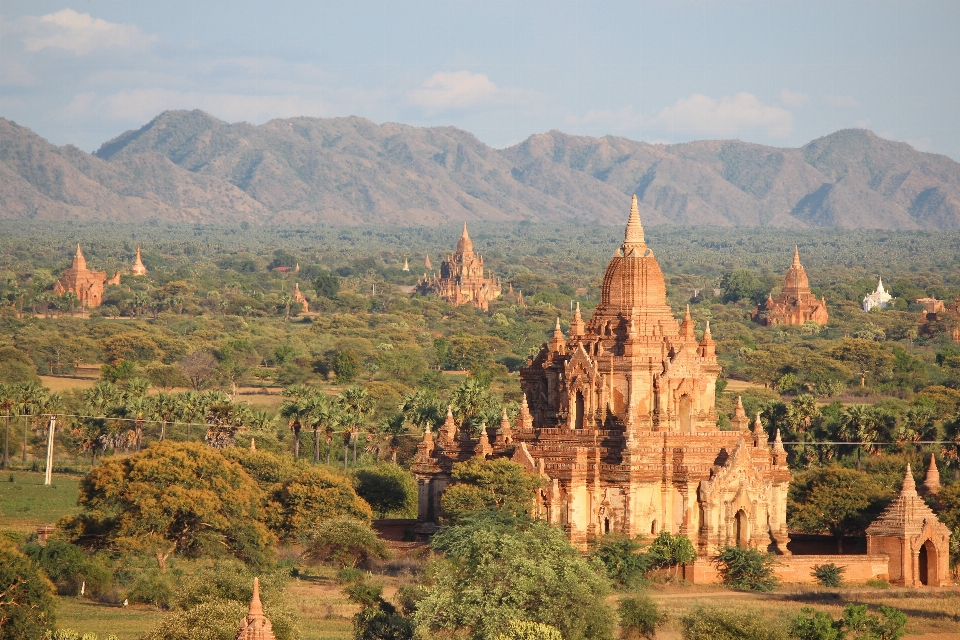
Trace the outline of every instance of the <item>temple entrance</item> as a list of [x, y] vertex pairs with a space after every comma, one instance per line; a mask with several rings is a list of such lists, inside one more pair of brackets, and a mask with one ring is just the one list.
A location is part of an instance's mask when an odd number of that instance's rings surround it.
[[735, 535], [736, 545], [742, 547], [748, 546], [749, 538], [747, 513], [741, 509], [735, 514]]
[[680, 430], [683, 433], [692, 433], [692, 402], [691, 397], [685, 394], [681, 396], [679, 403], [679, 408]]
[[939, 582], [936, 575], [937, 565], [936, 550], [931, 540], [927, 540], [922, 546], [919, 551], [918, 566], [919, 579], [922, 585], [928, 586], [933, 585], [937, 585]]
[[651, 535], [655, 535], [658, 533], [657, 526], [657, 521], [653, 520], [651, 524], [651, 532], [650, 530]]
[[604, 518], [603, 525], [605, 535], [606, 534], [610, 532], [610, 523], [609, 518]]
[[575, 397], [575, 413], [574, 428], [579, 429], [584, 429], [584, 420], [585, 404], [584, 397], [581, 391], [577, 390]]

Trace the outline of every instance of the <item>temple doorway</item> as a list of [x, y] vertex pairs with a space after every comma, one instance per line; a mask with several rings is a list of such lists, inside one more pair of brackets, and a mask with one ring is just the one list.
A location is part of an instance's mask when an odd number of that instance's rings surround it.
[[940, 584], [937, 576], [936, 571], [938, 564], [936, 554], [936, 550], [931, 540], [927, 540], [920, 548], [918, 562], [918, 571], [921, 584], [927, 586]]
[[747, 515], [743, 509], [740, 509], [735, 516], [735, 535], [736, 545], [742, 547], [748, 546], [749, 539], [748, 526], [748, 520]]
[[683, 394], [680, 399], [679, 404], [680, 432], [684, 433], [692, 433], [692, 401], [689, 395]]
[[575, 416], [574, 427], [577, 429], [584, 429], [584, 420], [585, 404], [584, 397], [581, 391], [577, 390], [575, 397]]

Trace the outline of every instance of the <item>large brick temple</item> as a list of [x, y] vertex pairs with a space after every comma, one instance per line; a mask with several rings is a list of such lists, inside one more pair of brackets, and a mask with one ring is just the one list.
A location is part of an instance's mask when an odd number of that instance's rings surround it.
[[475, 253], [465, 222], [462, 235], [457, 244], [455, 251], [442, 261], [439, 273], [424, 274], [415, 287], [415, 291], [422, 294], [434, 294], [455, 305], [470, 304], [485, 311], [489, 309], [489, 302], [500, 297], [502, 292], [500, 282], [492, 277], [486, 270], [483, 256]]
[[800, 261], [798, 246], [795, 250], [792, 263], [786, 272], [784, 287], [775, 299], [770, 293], [767, 300], [757, 306], [752, 315], [753, 321], [765, 326], [784, 325], [802, 325], [810, 320], [821, 326], [827, 324], [829, 317], [824, 296], [819, 301], [811, 291], [807, 274]]
[[412, 469], [419, 483], [419, 531], [429, 533], [440, 520], [439, 496], [450, 483], [452, 464], [475, 457], [508, 457], [545, 476], [546, 487], [537, 498], [537, 515], [563, 527], [573, 543], [581, 547], [609, 531], [644, 536], [666, 531], [687, 536], [703, 555], [712, 555], [727, 544], [740, 544], [787, 553], [786, 499], [790, 476], [779, 434], [772, 445], [759, 420], [752, 431], [741, 406], [734, 418], [735, 431], [718, 429], [714, 387], [720, 370], [708, 324], [698, 340], [690, 313], [679, 323], [667, 303], [664, 276], [645, 237], [635, 196], [623, 243], [610, 262], [603, 280], [600, 303], [586, 322], [577, 311], [566, 337], [558, 324], [552, 338], [521, 372], [522, 407], [513, 425], [505, 414], [500, 424], [481, 431], [477, 440], [456, 425], [451, 414], [437, 435], [426, 432]]
[[71, 267], [65, 270], [54, 286], [54, 291], [59, 297], [69, 291], [75, 294], [82, 308], [96, 307], [101, 304], [104, 292], [104, 285], [106, 281], [106, 272], [100, 271], [90, 271], [87, 267], [86, 260], [78, 243], [76, 252]]

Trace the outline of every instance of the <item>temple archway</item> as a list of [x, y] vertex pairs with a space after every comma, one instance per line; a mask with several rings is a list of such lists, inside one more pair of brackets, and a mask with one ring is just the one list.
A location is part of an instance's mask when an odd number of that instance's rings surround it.
[[919, 550], [918, 565], [918, 576], [921, 584], [927, 586], [935, 586], [939, 584], [937, 573], [938, 564], [937, 551], [932, 541], [928, 539], [924, 543]]
[[749, 524], [747, 515], [743, 509], [740, 509], [735, 516], [735, 537], [736, 545], [742, 547], [748, 546], [749, 540]]
[[577, 390], [575, 396], [575, 405], [574, 409], [575, 413], [574, 422], [574, 428], [583, 430], [584, 426], [585, 400], [582, 391]]
[[679, 409], [680, 431], [683, 433], [692, 433], [692, 400], [689, 395], [685, 394], [681, 396], [679, 403]]
[[651, 524], [651, 532], [650, 530], [651, 535], [655, 535], [658, 533], [657, 520], [653, 520]]

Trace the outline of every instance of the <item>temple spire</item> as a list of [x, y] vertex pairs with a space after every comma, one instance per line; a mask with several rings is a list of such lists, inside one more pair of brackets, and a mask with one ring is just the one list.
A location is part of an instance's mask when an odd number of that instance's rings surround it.
[[643, 229], [640, 218], [637, 195], [633, 194], [632, 203], [628, 221], [625, 233], [625, 246], [639, 246], [645, 244], [645, 238]]
[[916, 496], [917, 494], [915, 481], [912, 473], [910, 464], [908, 463], [906, 467], [904, 479], [903, 481], [900, 496]]
[[86, 263], [85, 258], [82, 252], [80, 244], [78, 242], [76, 253], [72, 265], [73, 269], [81, 271], [86, 269]]
[[259, 580], [256, 576], [254, 579], [253, 592], [248, 614], [248, 616], [264, 616], [263, 609], [260, 597]]
[[925, 494], [937, 494], [941, 488], [939, 471], [936, 465], [935, 455], [931, 453], [929, 466], [924, 480], [923, 487]]
[[801, 266], [798, 247], [799, 246], [795, 245], [795, 252], [794, 254], [792, 266], [797, 267]]

